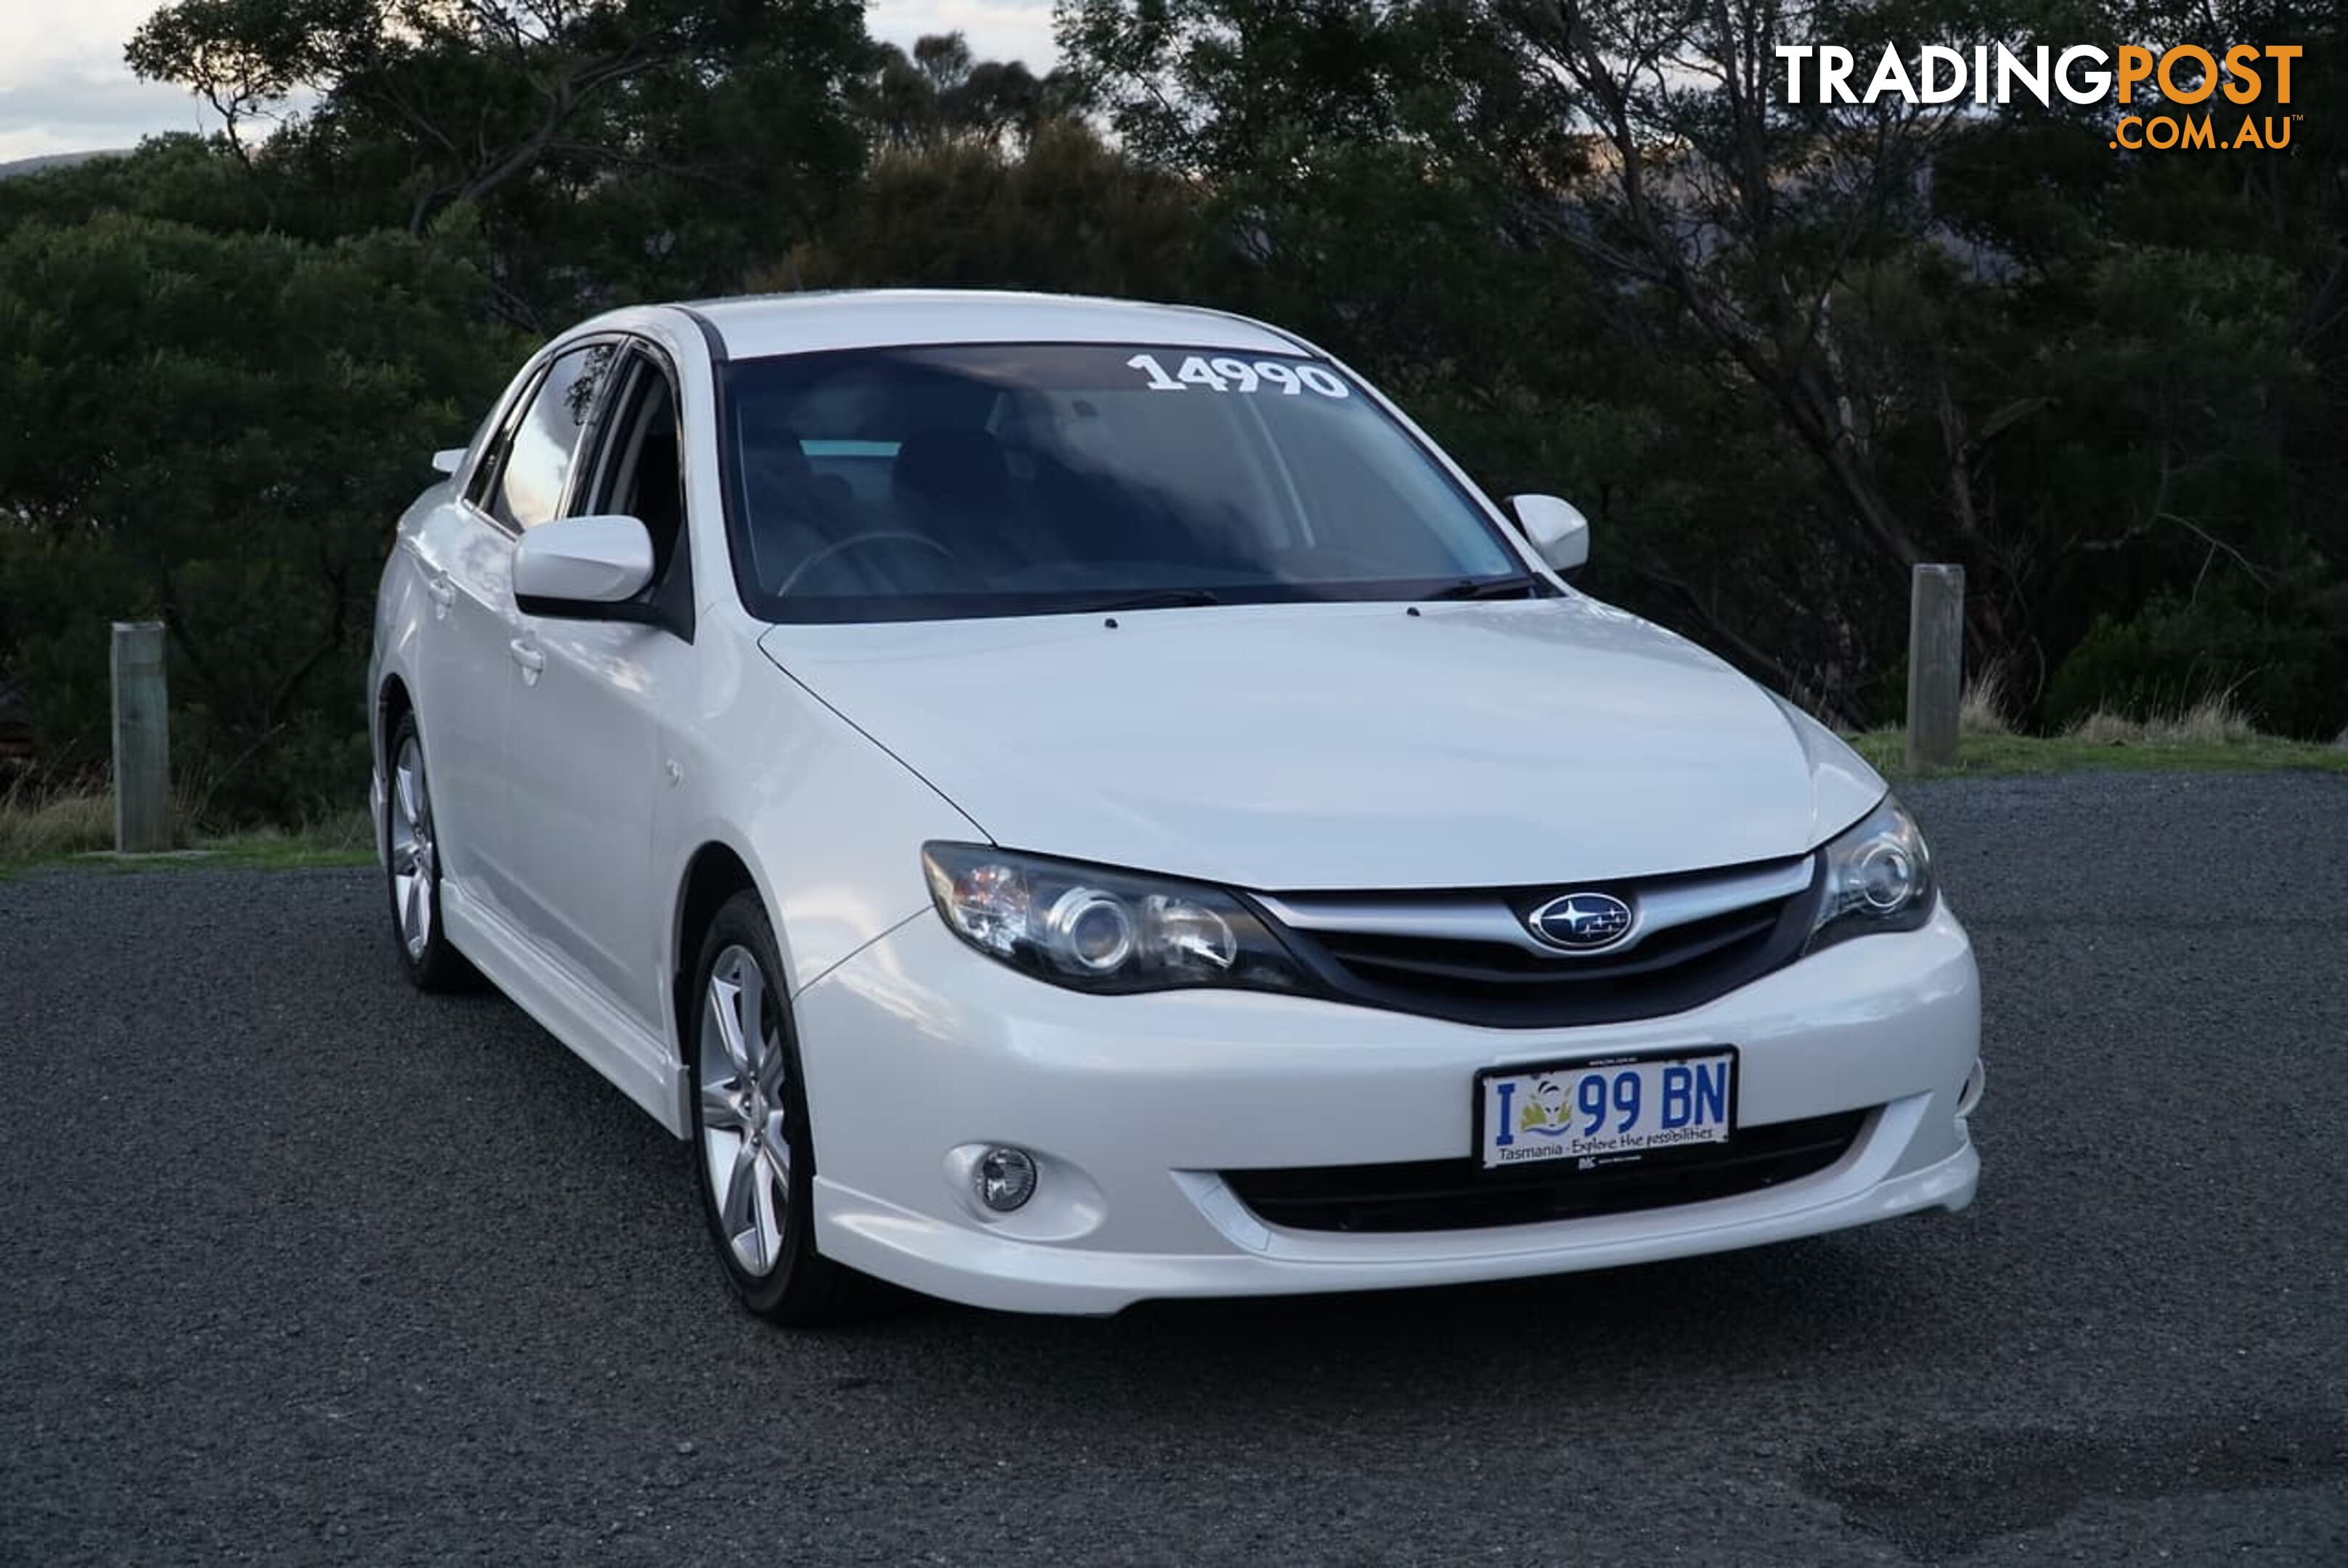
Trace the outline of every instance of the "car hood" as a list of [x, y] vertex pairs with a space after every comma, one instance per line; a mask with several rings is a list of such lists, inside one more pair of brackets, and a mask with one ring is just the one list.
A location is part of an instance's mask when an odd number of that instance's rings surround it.
[[1749, 862], [1803, 852], [1861, 816], [1884, 792], [1881, 780], [1833, 735], [1687, 641], [1596, 601], [1579, 597], [1482, 604], [1312, 604], [1180, 609], [1099, 615], [768, 629], [760, 646], [783, 671], [927, 780], [1003, 845], [1271, 891], [1524, 885], [1594, 881]]

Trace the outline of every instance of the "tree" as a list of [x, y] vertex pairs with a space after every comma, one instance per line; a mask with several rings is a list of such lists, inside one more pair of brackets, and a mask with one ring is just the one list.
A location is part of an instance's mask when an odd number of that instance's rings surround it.
[[1849, 269], [1922, 230], [1921, 174], [1933, 136], [1956, 111], [1914, 109], [1894, 96], [1875, 106], [1789, 106], [1775, 92], [1777, 43], [1817, 33], [1806, 26], [1825, 10], [1791, 0], [1711, 0], [1693, 6], [1646, 0], [1536, 0], [1502, 8], [1535, 61], [1552, 68], [1573, 93], [1558, 108], [1586, 113], [1608, 147], [1602, 179], [1585, 189], [1584, 245], [1615, 275], [1670, 290], [1711, 342], [1773, 398], [1843, 499], [1857, 541], [1901, 570], [1921, 558], [1913, 532], [1893, 507], [1876, 472], [1860, 405], [1837, 356], [1830, 310]]
[[1797, 646], [1784, 586], [1833, 580], [1799, 529], [1749, 528], [1757, 506], [1810, 507], [1739, 385], [1711, 372], [1712, 351], [1678, 312], [1592, 262], [1582, 191], [1603, 149], [1560, 108], [1559, 91], [1493, 7], [1446, 4], [1086, 0], [1062, 11], [1062, 45], [1095, 104], [1128, 146], [1200, 186], [1220, 253], [1200, 274], [1216, 301], [1300, 327], [1392, 388], [1494, 491], [1563, 488], [1593, 510], [1606, 538], [1590, 579], [1610, 594], [1702, 631], [1782, 685], [1818, 685], [1827, 666], [1853, 662], [1838, 634], [1819, 650]]
[[[805, 235], [855, 174], [861, 146], [843, 97], [845, 82], [869, 51], [855, 0], [173, 0], [139, 30], [129, 56], [141, 75], [187, 85], [227, 118], [227, 140], [251, 169], [262, 222], [321, 239], [388, 226], [419, 236], [454, 208], [476, 209], [503, 313], [537, 331], [617, 297], [730, 287], [751, 261]], [[256, 148], [244, 128], [264, 115], [283, 127]]]
[[1178, 299], [1194, 292], [1193, 269], [1200, 257], [1201, 233], [1194, 193], [1180, 179], [1137, 164], [1076, 121], [1043, 122], [1020, 153], [992, 138], [945, 140], [882, 151], [854, 208], [837, 220], [823, 241], [802, 248], [753, 282], [772, 288], [858, 286], [1004, 287]]
[[[1966, 562], [1974, 657], [2004, 665], [2033, 705], [2092, 623], [2169, 601], [2222, 608], [2232, 681], [2287, 646], [2293, 669], [2242, 689], [2314, 692], [2348, 662], [2337, 563], [2348, 551], [2348, 456], [2330, 435], [2348, 400], [2348, 272], [2334, 131], [2314, 122], [2307, 158], [2117, 157], [2101, 106], [1925, 107], [1789, 101], [1778, 43], [1843, 43], [1871, 70], [1885, 41], [1970, 45], [1976, 37], [2309, 37], [2298, 97], [2322, 91], [2329, 15], [2283, 4], [2183, 5], [1843, 4], [1834, 0], [1069, 0], [1059, 14], [1063, 47], [1099, 112], [1134, 153], [1196, 180], [1240, 266], [1220, 270], [1227, 302], [1295, 319], [1401, 390], [1480, 471], [1552, 475], [1601, 502], [1598, 582], [1636, 607], [1688, 627], [1772, 682], [1851, 720], [1896, 712], [1907, 565], [1922, 558]], [[2347, 690], [2329, 705], [2276, 698], [2276, 721], [2311, 731], [2348, 719]], [[2226, 632], [2240, 624], [2298, 629], [2277, 643]]]
[[1070, 83], [1058, 70], [1039, 78], [1021, 61], [975, 60], [963, 34], [955, 32], [918, 37], [910, 52], [893, 45], [878, 45], [851, 99], [884, 149], [908, 149], [953, 141], [971, 141], [1016, 149], [1025, 147], [1043, 125], [1066, 117], [1073, 107]]
[[358, 681], [376, 573], [394, 518], [430, 477], [427, 455], [467, 436], [523, 346], [473, 324], [481, 279], [454, 242], [382, 234], [322, 247], [283, 236], [215, 233], [150, 219], [108, 213], [74, 226], [24, 222], [0, 241], [0, 332], [11, 346], [0, 380], [0, 653], [32, 692], [44, 757], [67, 768], [104, 755], [106, 628], [108, 620], [154, 614], [168, 624], [174, 667], [175, 743], [183, 778], [200, 780], [223, 810], [299, 816], [307, 790], [349, 795], [360, 786], [366, 740]]

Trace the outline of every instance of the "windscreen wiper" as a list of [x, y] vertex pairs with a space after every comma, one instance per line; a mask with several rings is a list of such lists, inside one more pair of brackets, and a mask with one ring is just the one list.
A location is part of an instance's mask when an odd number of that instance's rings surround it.
[[1204, 607], [1222, 604], [1224, 600], [1217, 594], [1202, 589], [1151, 590], [1076, 606], [1070, 613], [1107, 613], [1162, 608]]
[[1494, 579], [1464, 579], [1447, 588], [1422, 597], [1431, 600], [1461, 600], [1538, 597], [1541, 591], [1540, 580], [1529, 575]]

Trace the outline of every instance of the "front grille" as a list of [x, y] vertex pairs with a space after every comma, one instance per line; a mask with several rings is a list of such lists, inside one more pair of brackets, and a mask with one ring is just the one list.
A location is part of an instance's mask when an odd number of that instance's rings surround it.
[[1857, 1140], [1869, 1112], [1855, 1112], [1739, 1130], [1724, 1147], [1661, 1153], [1642, 1164], [1580, 1171], [1568, 1161], [1486, 1173], [1473, 1157], [1414, 1163], [1224, 1172], [1221, 1177], [1253, 1213], [1268, 1225], [1298, 1230], [1381, 1233], [1439, 1231], [1515, 1225], [1645, 1210], [1743, 1194], [1816, 1173], [1838, 1162]]
[[1601, 885], [1593, 889], [1656, 907], [1713, 889], [1750, 886], [1779, 888], [1757, 898], [1640, 932], [1635, 941], [1617, 951], [1591, 956], [1551, 951], [1527, 937], [1525, 918], [1557, 891], [1552, 887], [1438, 894], [1265, 896], [1261, 907], [1300, 960], [1334, 994], [1365, 1005], [1489, 1027], [1525, 1028], [1604, 1024], [1664, 1016], [1699, 1007], [1793, 960], [1811, 932], [1819, 886], [1812, 859], [1766, 866]]

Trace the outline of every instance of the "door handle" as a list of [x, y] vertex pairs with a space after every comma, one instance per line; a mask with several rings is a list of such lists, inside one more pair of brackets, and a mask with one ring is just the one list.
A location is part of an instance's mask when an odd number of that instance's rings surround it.
[[515, 662], [522, 670], [525, 684], [534, 684], [544, 667], [544, 656], [541, 651], [524, 639], [514, 639], [510, 643], [510, 651]]

